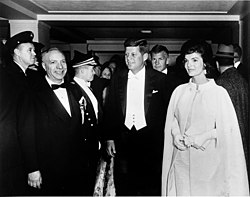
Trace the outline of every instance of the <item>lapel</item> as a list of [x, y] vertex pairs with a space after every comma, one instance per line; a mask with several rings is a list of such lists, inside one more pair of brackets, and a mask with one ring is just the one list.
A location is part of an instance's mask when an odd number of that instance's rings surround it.
[[[144, 105], [145, 115], [147, 114], [150, 102], [152, 97], [153, 85], [154, 80], [153, 77], [154, 76], [150, 69], [147, 69], [146, 67], [145, 77], [145, 81], [144, 98]], [[118, 92], [121, 103], [122, 110], [124, 117], [126, 114], [126, 105], [127, 89], [128, 73], [128, 69], [127, 72], [124, 72], [119, 76], [118, 81]]]
[[[59, 100], [56, 95], [47, 82], [45, 78], [41, 81], [41, 85], [39, 90], [38, 91], [38, 97], [42, 102], [45, 106], [46, 105], [49, 110], [64, 121], [69, 121], [69, 120], [71, 117], [70, 116], [64, 107]], [[72, 98], [71, 100], [68, 94], [71, 109], [72, 109], [72, 104], [71, 102]], [[66, 92], [68, 93], [68, 91]], [[74, 113], [74, 110], [73, 111]]]
[[145, 81], [145, 88], [144, 99], [144, 103], [145, 117], [147, 114], [149, 106], [152, 96], [152, 92], [154, 87], [153, 84], [154, 80], [153, 76], [154, 76], [150, 69], [146, 69], [148, 68], [146, 66]]
[[79, 104], [77, 100], [75, 98], [72, 92], [68, 89], [66, 89], [67, 91], [69, 102], [71, 111], [71, 115], [72, 119], [77, 119], [75, 120], [80, 121], [81, 114]]
[[121, 106], [123, 115], [125, 116], [126, 114], [126, 104], [127, 92], [127, 88], [128, 74], [128, 70], [126, 69], [125, 71], [121, 73], [121, 74], [118, 78], [118, 89], [117, 87], [118, 91], [119, 99], [121, 102]]

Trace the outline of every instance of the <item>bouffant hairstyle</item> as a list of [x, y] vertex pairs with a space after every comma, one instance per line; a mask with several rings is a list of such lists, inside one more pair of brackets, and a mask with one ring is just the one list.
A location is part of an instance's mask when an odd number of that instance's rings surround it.
[[206, 72], [207, 74], [205, 75], [209, 78], [215, 78], [215, 80], [218, 76], [218, 72], [215, 61], [213, 57], [213, 53], [212, 48], [210, 44], [204, 40], [200, 39], [190, 39], [183, 44], [181, 48], [181, 57], [183, 61], [185, 56], [185, 55], [194, 53], [195, 52], [196, 52], [202, 55], [201, 56], [205, 65]]
[[213, 58], [213, 54], [212, 50], [211, 45], [204, 40], [196, 39], [191, 39], [184, 43], [181, 49], [181, 53], [183, 56], [183, 57], [188, 54], [191, 54], [195, 52], [200, 53], [202, 58], [203, 58], [203, 62], [207, 65], [207, 64], [211, 64], [211, 62]]

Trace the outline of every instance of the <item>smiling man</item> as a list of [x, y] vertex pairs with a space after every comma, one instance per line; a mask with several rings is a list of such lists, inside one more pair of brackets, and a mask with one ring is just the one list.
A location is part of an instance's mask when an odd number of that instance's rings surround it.
[[78, 192], [81, 184], [82, 172], [83, 165], [82, 156], [83, 155], [82, 148], [81, 118], [81, 114], [79, 104], [75, 99], [73, 95], [70, 83], [66, 83], [65, 76], [67, 72], [67, 65], [64, 54], [57, 48], [51, 48], [42, 53], [42, 65], [46, 72], [46, 76], [41, 76], [41, 79], [34, 81], [34, 83], [39, 83], [35, 85], [35, 100], [36, 118], [35, 122], [36, 128], [36, 148], [38, 168], [40, 172], [40, 178], [38, 177], [37, 182], [31, 185], [35, 188], [41, 188], [35, 192], [41, 195], [82, 195]]
[[130, 195], [133, 196], [160, 196], [161, 169], [163, 146], [164, 126], [168, 103], [172, 89], [166, 75], [148, 67], [145, 62], [148, 58], [148, 47], [146, 39], [127, 39], [124, 44], [125, 48], [125, 60], [127, 67], [126, 69], [117, 70], [112, 79], [109, 97], [108, 97], [104, 123], [105, 129], [104, 139], [106, 139], [107, 149], [108, 155], [115, 157], [114, 178], [117, 195], [126, 196]]

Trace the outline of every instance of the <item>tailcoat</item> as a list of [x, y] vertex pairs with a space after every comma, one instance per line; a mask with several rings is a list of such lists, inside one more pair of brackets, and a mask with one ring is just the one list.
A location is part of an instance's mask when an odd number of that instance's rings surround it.
[[[130, 186], [135, 185], [135, 189], [140, 191], [139, 195], [159, 195], [157, 185], [160, 186], [160, 179], [162, 159], [163, 145], [164, 129], [167, 107], [172, 91], [171, 81], [169, 81], [166, 75], [151, 68], [146, 67], [145, 76], [144, 99], [144, 104], [145, 118], [147, 126], [137, 131], [128, 130], [126, 126], [124, 125], [126, 113], [126, 106], [128, 75], [128, 69], [119, 70], [112, 78], [108, 100], [104, 113], [104, 128], [103, 137], [107, 140], [114, 140], [116, 149], [114, 178], [116, 186], [118, 187], [120, 179], [119, 173], [129, 175], [129, 179], [127, 182], [131, 183]], [[117, 193], [119, 196], [119, 188], [117, 188]], [[127, 189], [132, 191], [132, 187]]]

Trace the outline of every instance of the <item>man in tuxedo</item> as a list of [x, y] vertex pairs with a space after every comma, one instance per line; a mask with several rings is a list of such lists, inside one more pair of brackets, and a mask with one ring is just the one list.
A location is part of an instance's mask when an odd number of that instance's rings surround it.
[[35, 142], [34, 107], [32, 98], [33, 94], [29, 86], [25, 72], [29, 65], [34, 64], [36, 55], [34, 49], [33, 41], [34, 34], [30, 31], [25, 31], [17, 34], [8, 39], [4, 47], [4, 63], [0, 68], [0, 150], [0, 196], [11, 195], [26, 195], [27, 177], [29, 184], [36, 184], [37, 167], [35, 149]]
[[67, 66], [64, 54], [58, 48], [51, 48], [42, 53], [42, 66], [46, 72], [46, 76], [41, 76], [41, 79], [33, 82], [35, 83], [40, 82], [35, 86], [36, 132], [36, 147], [38, 168], [40, 172], [40, 180], [37, 186], [35, 184], [34, 187], [40, 186], [39, 195], [84, 195], [85, 189], [81, 179], [84, 179], [84, 154], [83, 147], [84, 139], [81, 126], [81, 119], [80, 106], [78, 102], [74, 97], [72, 91], [72, 85], [63, 81], [67, 72]]
[[92, 91], [90, 84], [93, 81], [95, 73], [94, 68], [97, 64], [94, 58], [91, 54], [84, 54], [75, 50], [73, 60], [71, 61], [71, 65], [75, 71], [75, 75], [72, 82], [75, 86], [74, 93], [75, 98], [80, 102], [81, 106], [81, 110], [83, 123], [82, 128], [85, 148], [83, 149], [89, 150], [85, 154], [86, 158], [87, 166], [89, 174], [89, 179], [86, 179], [85, 185], [87, 185], [90, 190], [88, 194], [89, 196], [93, 195], [93, 190], [95, 182], [97, 166], [98, 160], [100, 155], [99, 154], [100, 142], [99, 144], [100, 129], [100, 125], [102, 117], [102, 110], [96, 97]]
[[161, 195], [161, 174], [164, 131], [165, 121], [168, 103], [172, 92], [172, 88], [166, 75], [146, 66], [146, 61], [148, 58], [148, 48], [146, 39], [128, 39], [124, 42], [125, 50], [125, 60], [127, 68], [119, 70], [113, 77], [111, 83], [110, 92], [104, 114], [104, 123], [105, 127], [103, 136], [106, 140], [106, 149], [109, 156], [114, 156], [114, 178], [117, 195], [130, 195], [134, 196], [139, 195], [143, 196], [146, 195]]

